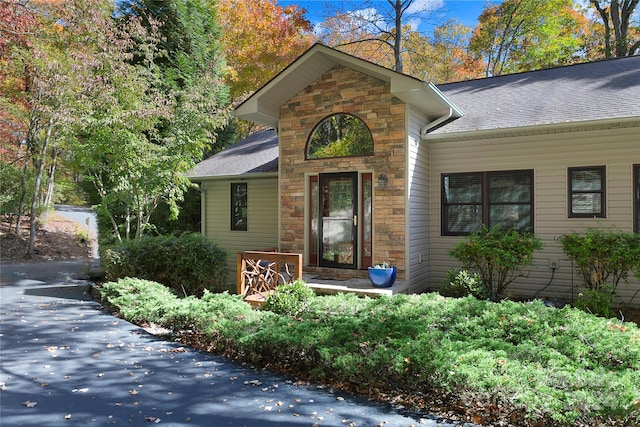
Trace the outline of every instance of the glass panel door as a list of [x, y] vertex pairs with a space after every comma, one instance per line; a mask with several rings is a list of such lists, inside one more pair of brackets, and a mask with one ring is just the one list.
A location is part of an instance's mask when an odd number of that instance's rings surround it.
[[357, 264], [357, 199], [357, 173], [346, 173], [320, 174], [319, 178], [320, 184], [319, 204], [320, 210], [320, 224], [319, 231], [320, 255], [319, 266], [346, 268], [356, 268]]

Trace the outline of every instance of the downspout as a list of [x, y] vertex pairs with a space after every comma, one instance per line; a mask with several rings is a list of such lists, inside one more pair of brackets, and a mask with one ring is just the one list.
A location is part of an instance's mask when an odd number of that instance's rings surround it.
[[443, 123], [451, 119], [453, 115], [453, 108], [450, 107], [448, 113], [449, 114], [440, 117], [433, 121], [428, 123], [421, 129], [420, 134], [421, 138], [425, 139], [429, 131], [437, 127]]

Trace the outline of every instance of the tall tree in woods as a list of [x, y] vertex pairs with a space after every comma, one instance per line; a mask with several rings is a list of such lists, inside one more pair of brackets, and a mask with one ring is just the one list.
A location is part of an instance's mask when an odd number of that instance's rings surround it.
[[468, 52], [467, 47], [471, 32], [471, 28], [462, 25], [453, 20], [443, 23], [435, 28], [431, 37], [427, 37], [417, 32], [409, 32], [405, 43], [406, 49], [404, 62], [405, 66], [405, 73], [420, 79], [430, 81], [437, 84], [470, 79], [481, 77], [484, 71], [484, 62]]
[[246, 96], [259, 88], [307, 49], [313, 43], [311, 23], [305, 18], [306, 10], [295, 6], [280, 7], [275, 0], [218, 0], [218, 17], [222, 30], [221, 46], [227, 59], [231, 92], [234, 103], [243, 100]]
[[113, 29], [105, 22], [104, 38], [97, 40], [96, 51], [103, 62], [93, 69], [94, 92], [90, 91], [92, 111], [86, 119], [76, 157], [99, 196], [98, 212], [101, 219], [108, 222], [115, 241], [141, 237], [150, 227], [150, 218], [161, 202], [166, 203], [173, 218], [178, 215], [178, 203], [191, 183], [184, 176], [201, 158], [204, 151], [215, 141], [216, 133], [227, 121], [228, 94], [224, 81], [224, 62], [218, 47], [219, 32], [215, 19], [215, 11], [210, 2], [197, 0], [176, 0], [161, 2], [142, 0], [122, 3], [118, 14], [118, 25]]
[[[17, 127], [14, 134], [21, 139], [20, 160], [23, 168], [20, 196], [17, 211], [16, 232], [19, 231], [20, 220], [26, 205], [30, 205], [30, 229], [26, 256], [32, 258], [34, 249], [36, 222], [40, 205], [50, 199], [42, 189], [52, 189], [52, 185], [43, 185], [48, 171], [50, 183], [53, 178], [58, 154], [68, 145], [73, 133], [72, 129], [77, 122], [78, 111], [83, 108], [77, 101], [82, 79], [80, 55], [83, 50], [83, 36], [88, 29], [80, 24], [80, 6], [65, 2], [25, 1], [2, 2], [3, 12], [16, 19], [13, 23], [29, 23], [18, 30], [14, 27], [3, 25], [2, 32], [8, 35], [3, 41], [4, 61], [3, 82], [11, 89], [2, 93], [2, 104], [10, 106], [9, 115]], [[28, 201], [25, 197], [28, 193], [26, 186], [27, 176], [31, 173], [34, 178]]]
[[376, 58], [392, 56], [392, 68], [399, 72], [404, 72], [404, 54], [406, 50], [404, 44], [409, 36], [413, 21], [424, 21], [441, 2], [433, 1], [405, 0], [370, 1], [364, 0], [357, 6], [350, 2], [350, 11], [338, 10], [333, 18], [325, 22], [321, 38], [329, 40], [328, 44], [363, 58], [377, 62]]
[[[0, 142], [0, 210], [1, 214], [14, 214], [21, 219], [27, 192], [27, 174], [30, 170], [29, 163], [25, 162], [28, 151], [24, 149], [28, 126], [28, 111], [29, 107], [26, 94], [27, 80], [26, 70], [21, 65], [23, 61], [18, 61], [28, 46], [28, 36], [35, 30], [37, 21], [36, 15], [25, 7], [7, 2], [0, 2]], [[18, 225], [16, 232], [20, 229]]]
[[594, 7], [602, 21], [604, 36], [604, 53], [606, 58], [630, 56], [636, 55], [640, 49], [640, 22], [633, 24], [632, 18], [640, 0], [590, 0], [590, 4]]
[[579, 36], [581, 28], [572, 0], [506, 0], [497, 5], [489, 5], [481, 14], [478, 25], [474, 30], [469, 46], [470, 50], [486, 60], [486, 76], [492, 76], [572, 63], [578, 53], [581, 44]]
[[[319, 32], [322, 43], [352, 55], [391, 69], [395, 69], [394, 53], [387, 43], [378, 40], [384, 36], [374, 33], [372, 27], [364, 24], [361, 18], [363, 11], [356, 12], [337, 12], [333, 15], [328, 17], [318, 25]], [[418, 49], [414, 46], [420, 44], [418, 40], [418, 42], [413, 43], [414, 49]], [[409, 40], [412, 36], [407, 34], [406, 39]]]

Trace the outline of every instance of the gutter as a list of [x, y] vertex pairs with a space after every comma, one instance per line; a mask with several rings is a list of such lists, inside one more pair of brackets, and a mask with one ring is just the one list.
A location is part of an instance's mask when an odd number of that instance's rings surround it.
[[435, 120], [428, 123], [423, 127], [421, 129], [420, 134], [422, 139], [426, 138], [428, 133], [433, 130], [444, 125], [450, 121], [453, 115], [454, 110], [450, 106], [448, 114], [440, 117]]

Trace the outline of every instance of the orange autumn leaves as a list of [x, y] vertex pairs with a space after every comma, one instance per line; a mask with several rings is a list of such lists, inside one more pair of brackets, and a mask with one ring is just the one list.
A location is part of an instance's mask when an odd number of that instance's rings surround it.
[[222, 47], [227, 60], [232, 97], [237, 100], [259, 88], [282, 69], [283, 65], [291, 62], [313, 43], [311, 35], [311, 24], [304, 16], [305, 10], [294, 6], [282, 7], [269, 0], [219, 0], [217, 6], [219, 22], [222, 28]]

